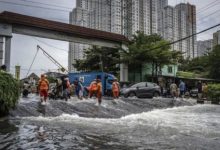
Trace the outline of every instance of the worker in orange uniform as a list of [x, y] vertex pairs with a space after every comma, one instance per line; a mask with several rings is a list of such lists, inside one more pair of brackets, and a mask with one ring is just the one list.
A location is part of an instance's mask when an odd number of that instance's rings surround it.
[[101, 104], [102, 100], [102, 84], [100, 79], [95, 80], [97, 81], [97, 95], [99, 106]]
[[41, 99], [41, 101], [44, 105], [45, 104], [48, 96], [49, 84], [48, 80], [47, 80], [45, 75], [41, 75], [41, 79], [39, 81], [38, 86]]
[[119, 97], [120, 87], [119, 83], [116, 78], [113, 80], [112, 87], [113, 97], [114, 99], [118, 99]]
[[89, 98], [92, 98], [93, 95], [97, 95], [97, 82], [95, 78], [91, 83], [89, 89]]

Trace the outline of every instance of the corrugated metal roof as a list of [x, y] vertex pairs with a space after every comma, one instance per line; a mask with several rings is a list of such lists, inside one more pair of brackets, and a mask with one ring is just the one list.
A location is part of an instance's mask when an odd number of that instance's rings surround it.
[[92, 38], [104, 40], [108, 40], [110, 41], [122, 43], [124, 42], [128, 42], [128, 40], [125, 36], [118, 34], [92, 29], [74, 25], [58, 22], [30, 16], [19, 14], [11, 12], [3, 11], [5, 12], [0, 13], [0, 22], [7, 23], [14, 25], [22, 25], [31, 27], [35, 27], [49, 30], [54, 31], [66, 33], [66, 34], [71, 35], [77, 36], [83, 38]]

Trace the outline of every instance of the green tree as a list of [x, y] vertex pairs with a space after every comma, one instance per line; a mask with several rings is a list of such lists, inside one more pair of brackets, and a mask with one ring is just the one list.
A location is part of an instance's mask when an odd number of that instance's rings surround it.
[[212, 52], [210, 53], [209, 58], [210, 71], [209, 74], [211, 78], [218, 79], [220, 80], [220, 45], [216, 45], [218, 46], [215, 46]]
[[[139, 72], [140, 73], [140, 77], [142, 77], [142, 68], [144, 64], [149, 63], [152, 65], [152, 76], [153, 76], [157, 75], [158, 69], [161, 69], [163, 65], [167, 64], [174, 63], [174, 60], [178, 58], [177, 57], [181, 56], [181, 52], [172, 51], [170, 50], [170, 46], [168, 41], [163, 40], [160, 36], [156, 34], [150, 35], [146, 35], [142, 32], [137, 32], [137, 34], [133, 36], [133, 38], [129, 44], [127, 45], [128, 49], [126, 50], [122, 50], [122, 62], [128, 64], [129, 68], [129, 71], [134, 70]], [[142, 80], [142, 79], [143, 78], [139, 79]]]
[[13, 76], [5, 72], [0, 70], [0, 117], [8, 114], [9, 110], [15, 107], [19, 98], [20, 94], [19, 81], [18, 81], [12, 77]]
[[105, 47], [92, 46], [91, 48], [85, 50], [84, 53], [84, 58], [86, 59], [80, 60], [76, 60], [76, 63], [72, 65], [79, 71], [99, 71], [110, 72], [114, 74], [117, 74], [119, 70], [120, 56], [118, 49], [109, 48]]
[[191, 60], [189, 59], [182, 60], [180, 67], [180, 70], [185, 71], [190, 71], [200, 73], [200, 72], [204, 72], [208, 70], [207, 68], [209, 68], [209, 56], [207, 55], [205, 56], [197, 57]]

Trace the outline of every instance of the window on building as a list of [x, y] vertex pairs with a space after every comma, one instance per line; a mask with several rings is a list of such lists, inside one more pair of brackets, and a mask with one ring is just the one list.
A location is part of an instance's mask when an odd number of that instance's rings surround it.
[[168, 66], [168, 73], [173, 73], [173, 69], [172, 66]]

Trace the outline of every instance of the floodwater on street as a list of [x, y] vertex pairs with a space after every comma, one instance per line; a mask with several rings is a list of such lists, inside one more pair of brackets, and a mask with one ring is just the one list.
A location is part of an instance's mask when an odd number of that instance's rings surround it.
[[160, 98], [158, 99], [122, 99], [115, 103], [110, 100], [104, 100], [101, 106], [95, 106], [95, 100], [76, 101], [73, 97], [69, 102], [50, 100], [46, 107], [39, 104], [39, 97], [34, 96], [26, 99], [21, 99], [16, 110], [12, 111], [9, 118], [0, 120], [0, 149], [68, 149], [85, 150], [89, 149], [118, 150], [123, 150], [166, 149], [204, 149], [217, 150], [220, 146], [220, 108], [216, 105], [195, 105], [187, 100], [182, 101], [180, 100], [174, 102], [173, 100]]

